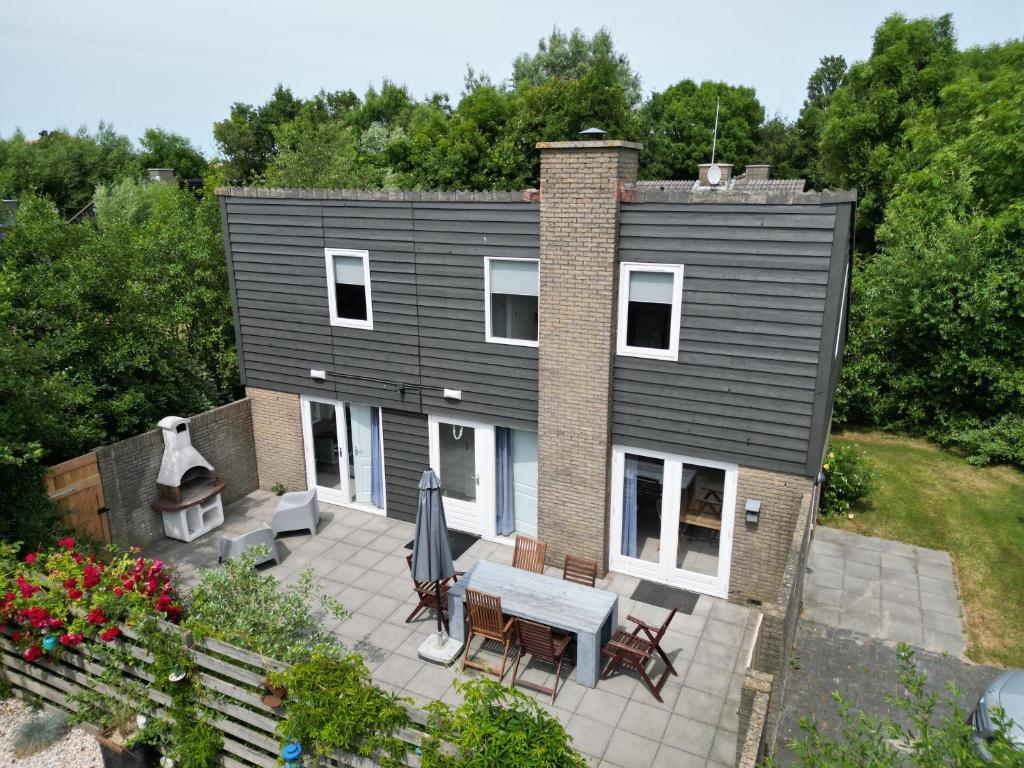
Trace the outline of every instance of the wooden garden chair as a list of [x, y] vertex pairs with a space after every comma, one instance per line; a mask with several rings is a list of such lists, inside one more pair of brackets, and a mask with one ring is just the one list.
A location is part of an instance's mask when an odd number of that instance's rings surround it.
[[[516, 619], [516, 628], [519, 644], [519, 653], [513, 670], [512, 685], [526, 688], [551, 695], [551, 702], [554, 703], [557, 693], [563, 659], [572, 639], [571, 635], [554, 634], [550, 626], [521, 619]], [[517, 677], [520, 663], [527, 653], [535, 659], [545, 660], [555, 667], [553, 687], [549, 688]]]
[[515, 541], [513, 561], [513, 567], [537, 573], [543, 573], [547, 546], [545, 542], [528, 536], [518, 535]]
[[[448, 620], [448, 605], [447, 594], [452, 584], [456, 583], [458, 576], [464, 575], [461, 571], [451, 577], [441, 581], [441, 607], [437, 606], [437, 594], [434, 582], [423, 582], [413, 579], [414, 591], [418, 599], [418, 603], [407, 618], [405, 623], [411, 623], [423, 610], [440, 610], [442, 622], [446, 631], [450, 632]], [[412, 576], [412, 553], [405, 557]]]
[[580, 584], [591, 587], [595, 586], [597, 574], [598, 566], [597, 562], [589, 559], [577, 557], [572, 555], [566, 555], [563, 568], [563, 580]]
[[[503, 680], [509, 649], [515, 634], [515, 618], [510, 618], [506, 621], [502, 613], [500, 597], [466, 588], [465, 596], [470, 629], [466, 639], [465, 648], [461, 666], [462, 670], [469, 666], [498, 676], [499, 681]], [[501, 671], [494, 670], [485, 663], [470, 660], [471, 643], [475, 636], [501, 643], [503, 648]]]
[[[607, 679], [614, 670], [620, 666], [626, 666], [638, 671], [647, 686], [659, 702], [663, 702], [660, 692], [669, 674], [677, 675], [676, 671], [659, 644], [678, 609], [672, 609], [660, 627], [656, 627], [630, 615], [626, 618], [638, 626], [631, 632], [619, 627], [611, 639], [602, 650], [602, 654], [610, 659], [601, 675], [601, 679]], [[647, 666], [656, 652], [666, 666], [657, 684], [653, 682], [648, 673]]]

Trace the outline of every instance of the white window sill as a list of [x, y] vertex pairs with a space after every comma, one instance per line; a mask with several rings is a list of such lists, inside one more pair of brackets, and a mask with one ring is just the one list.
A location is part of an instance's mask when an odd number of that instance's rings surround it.
[[528, 340], [507, 338], [487, 336], [485, 340], [488, 343], [500, 344], [516, 346], [533, 347], [535, 348], [539, 346], [539, 340]]
[[355, 320], [332, 317], [330, 320], [331, 325], [335, 327], [343, 327], [356, 329], [373, 330], [373, 325], [372, 320]]
[[642, 358], [678, 362], [678, 350], [669, 349], [665, 350], [637, 347], [619, 346], [616, 352], [618, 356]]

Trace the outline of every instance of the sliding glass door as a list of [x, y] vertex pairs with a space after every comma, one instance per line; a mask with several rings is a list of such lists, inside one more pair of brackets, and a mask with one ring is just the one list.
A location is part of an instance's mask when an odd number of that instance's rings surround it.
[[301, 401], [304, 444], [308, 486], [317, 488], [319, 498], [324, 502], [357, 506], [373, 512], [381, 513], [385, 511], [384, 463], [380, 407], [326, 400], [304, 396]]
[[727, 596], [736, 496], [737, 467], [731, 465], [630, 448], [614, 447], [612, 459], [612, 478], [610, 567], [616, 571], [721, 597]]
[[489, 531], [488, 521], [493, 518], [494, 502], [494, 428], [489, 425], [440, 416], [429, 416], [429, 424], [431, 465], [440, 478], [447, 522], [450, 528], [480, 535], [487, 535]]
[[519, 533], [534, 537], [538, 536], [538, 488], [537, 433], [504, 427], [495, 427], [496, 452], [495, 471], [496, 478], [495, 529], [491, 535], [512, 536]]

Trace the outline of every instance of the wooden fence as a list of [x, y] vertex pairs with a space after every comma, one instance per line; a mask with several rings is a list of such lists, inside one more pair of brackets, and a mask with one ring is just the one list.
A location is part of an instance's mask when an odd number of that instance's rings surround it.
[[105, 502], [100, 474], [95, 453], [91, 452], [51, 467], [46, 482], [49, 498], [65, 508], [64, 522], [79, 535], [86, 535], [101, 541], [110, 542], [110, 536], [105, 513]]
[[[201, 684], [213, 694], [206, 698], [206, 705], [217, 714], [212, 723], [224, 736], [221, 764], [227, 768], [276, 768], [281, 743], [275, 732], [284, 715], [282, 710], [269, 707], [261, 702], [261, 684], [269, 672], [285, 670], [287, 665], [211, 638], [193, 642], [186, 632], [182, 639], [196, 663]], [[88, 642], [72, 648], [63, 648], [55, 658], [44, 658], [32, 663], [24, 661], [10, 639], [10, 628], [0, 633], [0, 668], [20, 696], [39, 698], [51, 705], [74, 713], [80, 706], [70, 696], [76, 692], [90, 689], [109, 696], [119, 695], [98, 679], [104, 670]], [[122, 670], [147, 684], [154, 680], [145, 667], [154, 660], [138, 643], [138, 636], [131, 628], [122, 626], [123, 637], [114, 642], [125, 643], [131, 653], [141, 664]], [[380, 768], [374, 760], [340, 752], [333, 757], [320, 759], [318, 767]], [[414, 750], [423, 742], [423, 732], [414, 728], [402, 728], [394, 735], [410, 746], [405, 763], [409, 768], [420, 768], [420, 759]], [[152, 714], [166, 719], [170, 696], [148, 687], [148, 695], [154, 705]], [[427, 716], [422, 710], [406, 705], [406, 710], [414, 725], [424, 726]], [[165, 631], [183, 634], [178, 627], [163, 622]], [[455, 748], [445, 743], [444, 750], [451, 754]]]

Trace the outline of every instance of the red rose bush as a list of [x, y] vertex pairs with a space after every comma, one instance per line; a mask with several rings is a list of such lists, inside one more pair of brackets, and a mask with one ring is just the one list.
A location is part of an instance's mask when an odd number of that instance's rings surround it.
[[16, 545], [0, 545], [0, 629], [9, 629], [12, 640], [27, 662], [36, 661], [49, 652], [78, 645], [87, 640], [111, 643], [121, 634], [120, 623], [134, 623], [154, 615], [177, 624], [181, 615], [181, 606], [169, 574], [161, 561], [126, 555], [117, 555], [105, 562], [90, 554], [78, 552], [74, 538], [63, 538], [54, 549], [34, 551], [19, 561], [14, 556]]

